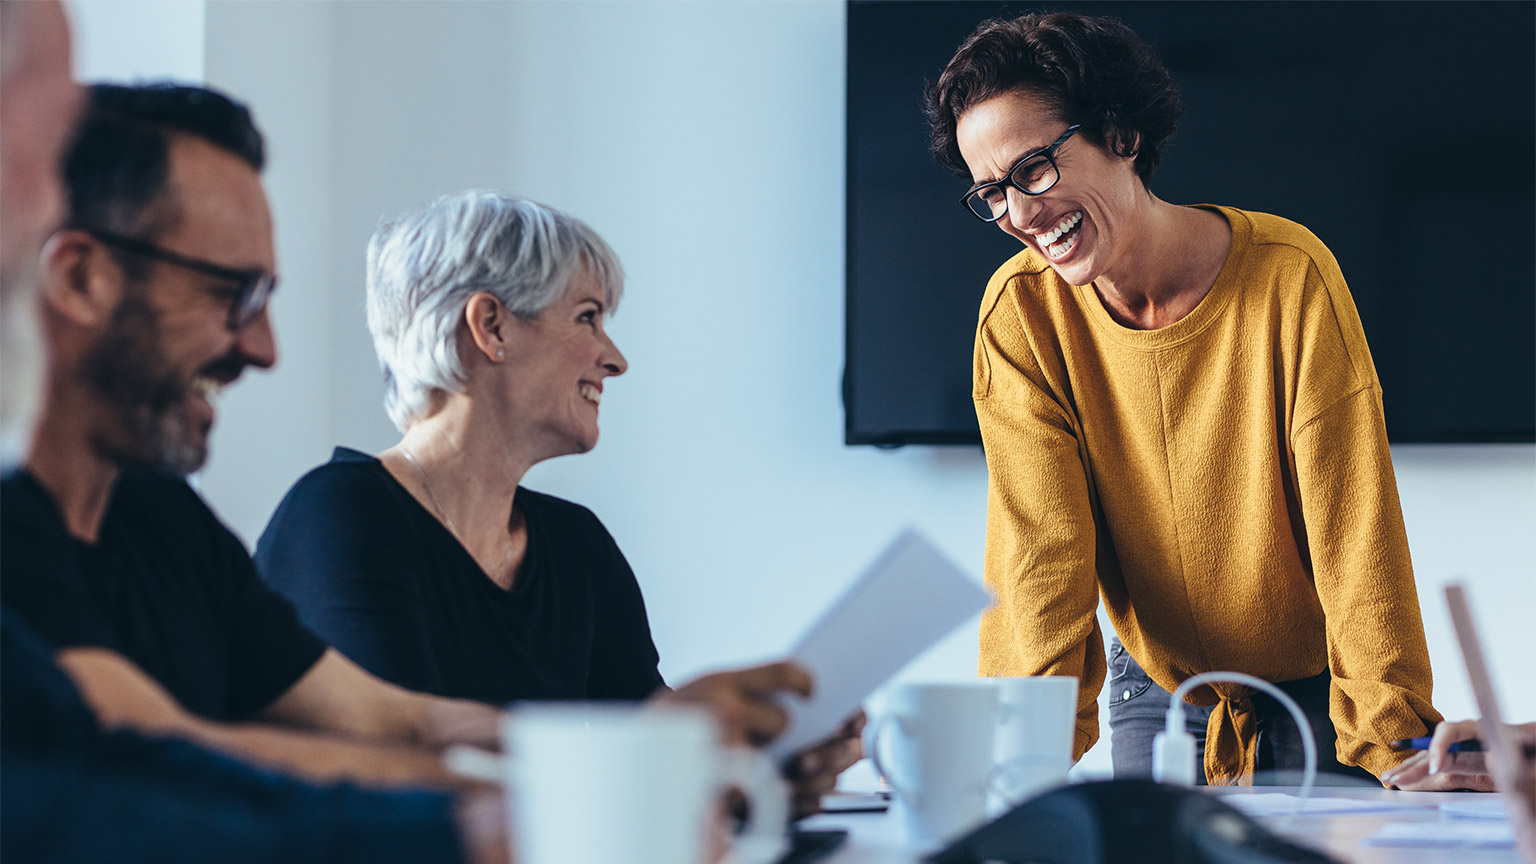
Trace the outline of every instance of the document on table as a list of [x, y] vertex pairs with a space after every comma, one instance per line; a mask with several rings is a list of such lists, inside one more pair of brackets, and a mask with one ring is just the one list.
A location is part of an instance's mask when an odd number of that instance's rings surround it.
[[1439, 805], [1441, 816], [1446, 819], [1466, 819], [1507, 821], [1510, 817], [1505, 803], [1500, 797], [1493, 800], [1445, 802]]
[[992, 604], [990, 593], [954, 565], [915, 529], [905, 529], [798, 641], [789, 656], [813, 674], [816, 688], [809, 700], [785, 700], [791, 717], [789, 726], [769, 750], [777, 761], [834, 733], [840, 725], [877, 687], [949, 632]]
[[1375, 833], [1362, 839], [1363, 845], [1429, 848], [1501, 849], [1514, 847], [1513, 827], [1509, 822], [1456, 820], [1432, 822], [1395, 822], [1384, 825]]
[[[1302, 804], [1299, 815], [1336, 815], [1424, 809], [1433, 805], [1396, 801], [1330, 797], [1309, 797]], [[1288, 816], [1296, 809], [1297, 795], [1285, 793], [1260, 793], [1256, 794], [1223, 794], [1219, 799], [1252, 817]]]

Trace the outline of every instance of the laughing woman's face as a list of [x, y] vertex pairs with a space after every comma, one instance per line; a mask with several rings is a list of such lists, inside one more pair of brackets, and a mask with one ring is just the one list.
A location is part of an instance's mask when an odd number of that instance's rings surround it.
[[[1107, 272], [1115, 272], [1120, 255], [1131, 246], [1132, 218], [1144, 189], [1135, 171], [1133, 156], [1116, 157], [1080, 133], [1066, 140], [1054, 155], [1060, 180], [1040, 195], [1026, 195], [1014, 187], [1007, 190], [1007, 213], [995, 224], [1040, 254], [1066, 282], [1086, 286]], [[976, 183], [990, 182], [1002, 178], [1025, 158], [1050, 146], [1070, 126], [1039, 98], [1024, 90], [996, 96], [967, 110], [958, 120], [955, 138]]]

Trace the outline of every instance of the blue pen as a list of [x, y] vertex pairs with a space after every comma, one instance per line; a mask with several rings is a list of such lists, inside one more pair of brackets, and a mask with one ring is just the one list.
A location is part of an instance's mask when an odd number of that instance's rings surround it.
[[[1429, 736], [1409, 739], [1398, 739], [1391, 742], [1392, 747], [1399, 749], [1427, 750], [1432, 740]], [[1451, 744], [1447, 751], [1451, 753], [1482, 753], [1483, 748], [1479, 739], [1468, 739]], [[1521, 744], [1519, 750], [1526, 760], [1536, 759], [1536, 745], [1528, 744]]]
[[[1399, 739], [1391, 742], [1392, 747], [1400, 749], [1425, 750], [1429, 749], [1432, 739], [1431, 737], [1417, 737], [1409, 739]], [[1448, 752], [1482, 752], [1482, 746], [1480, 741], [1475, 738], [1456, 742], [1450, 745]]]

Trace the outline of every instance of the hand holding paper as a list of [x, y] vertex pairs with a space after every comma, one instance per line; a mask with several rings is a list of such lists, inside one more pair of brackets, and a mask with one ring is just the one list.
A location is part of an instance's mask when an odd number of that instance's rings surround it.
[[796, 644], [789, 657], [810, 671], [816, 683], [810, 699], [785, 703], [791, 715], [789, 726], [770, 748], [771, 755], [778, 761], [830, 735], [881, 684], [946, 634], [993, 603], [988, 592], [961, 571], [919, 533], [909, 527], [898, 536]]

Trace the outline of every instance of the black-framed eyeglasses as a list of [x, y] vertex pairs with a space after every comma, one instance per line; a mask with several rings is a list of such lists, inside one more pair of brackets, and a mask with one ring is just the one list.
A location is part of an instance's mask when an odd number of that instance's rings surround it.
[[82, 229], [103, 243], [130, 253], [165, 262], [229, 282], [237, 286], [225, 324], [231, 332], [238, 332], [255, 320], [263, 311], [276, 287], [277, 278], [275, 274], [260, 269], [235, 269], [175, 253], [143, 240], [96, 229]]
[[966, 192], [960, 201], [971, 213], [984, 222], [992, 224], [1007, 214], [1007, 188], [1012, 187], [1029, 196], [1039, 195], [1051, 189], [1061, 178], [1055, 156], [1059, 148], [1081, 128], [1080, 123], [1071, 126], [1051, 144], [1020, 159], [1002, 179], [975, 186]]

